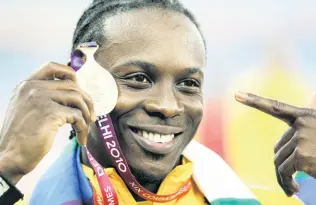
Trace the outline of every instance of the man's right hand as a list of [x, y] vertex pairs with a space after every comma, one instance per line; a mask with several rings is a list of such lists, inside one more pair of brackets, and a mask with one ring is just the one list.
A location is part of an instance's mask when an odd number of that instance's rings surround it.
[[67, 123], [73, 124], [79, 144], [85, 145], [89, 128], [89, 124], [95, 121], [96, 117], [91, 98], [81, 90], [77, 84], [76, 75], [72, 68], [55, 63], [47, 63], [42, 68], [20, 84], [16, 89], [9, 105], [2, 127], [0, 134], [0, 173], [10, 180], [15, 185], [21, 177], [34, 169], [51, 148], [57, 133], [60, 127]]

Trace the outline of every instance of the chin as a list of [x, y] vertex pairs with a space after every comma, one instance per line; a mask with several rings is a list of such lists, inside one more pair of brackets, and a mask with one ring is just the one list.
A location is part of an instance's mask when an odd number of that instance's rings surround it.
[[169, 160], [163, 160], [167, 157], [166, 156], [158, 155], [151, 153], [147, 153], [145, 152], [147, 156], [144, 160], [144, 157], [141, 161], [139, 160], [134, 160], [135, 158], [128, 160], [127, 158], [128, 162], [133, 174], [137, 179], [138, 180], [143, 183], [158, 183], [162, 181], [173, 169], [176, 165], [178, 160], [176, 159], [180, 157], [175, 157], [175, 159], [173, 163], [170, 163]]
[[145, 183], [151, 182], [152, 183], [157, 182], [161, 182], [173, 169], [173, 168], [179, 164], [182, 151], [182, 149], [178, 148], [167, 154], [159, 154], [151, 152], [141, 147], [135, 142], [128, 142], [124, 141], [123, 144], [126, 146], [122, 147], [125, 156], [130, 168], [131, 168], [133, 174], [140, 182]]

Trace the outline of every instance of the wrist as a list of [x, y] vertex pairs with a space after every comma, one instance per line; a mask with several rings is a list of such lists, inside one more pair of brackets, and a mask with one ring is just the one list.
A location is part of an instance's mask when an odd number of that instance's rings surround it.
[[5, 154], [1, 155], [0, 153], [0, 174], [7, 180], [11, 183], [11, 184], [16, 185], [18, 182], [24, 175], [16, 165], [15, 166], [17, 160], [16, 159], [16, 155]]

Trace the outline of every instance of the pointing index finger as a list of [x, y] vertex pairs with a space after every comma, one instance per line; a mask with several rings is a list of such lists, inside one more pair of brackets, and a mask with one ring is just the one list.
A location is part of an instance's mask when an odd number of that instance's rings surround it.
[[311, 109], [302, 108], [291, 105], [274, 100], [266, 98], [261, 97], [250, 93], [238, 92], [235, 95], [236, 100], [241, 103], [250, 107], [252, 107], [284, 121], [285, 122], [290, 125], [299, 117], [307, 114], [311, 114]]

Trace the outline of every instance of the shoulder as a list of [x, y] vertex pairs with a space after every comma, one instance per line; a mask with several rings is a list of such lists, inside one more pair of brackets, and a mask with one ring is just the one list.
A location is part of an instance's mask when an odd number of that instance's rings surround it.
[[[280, 190], [275, 190], [259, 187], [251, 187], [244, 184], [237, 174], [234, 171], [226, 162], [224, 159], [212, 150], [196, 141], [193, 140], [186, 148], [183, 154], [188, 159], [193, 162], [195, 175], [195, 181], [198, 181], [201, 188], [205, 190], [214, 189], [213, 192], [218, 192], [217, 195], [221, 195], [220, 189], [224, 192], [229, 192], [234, 195], [247, 196], [250, 198], [255, 198], [263, 204], [274, 204], [276, 198], [280, 203], [278, 204], [304, 205], [297, 197], [293, 197], [289, 198]], [[205, 185], [211, 184], [217, 188], [215, 190], [214, 187], [208, 186], [203, 187], [204, 183], [203, 182], [209, 178], [210, 182]], [[230, 181], [230, 185], [228, 188], [227, 186], [223, 187], [222, 181]], [[202, 177], [203, 181], [198, 179]], [[204, 193], [207, 195], [207, 192]]]

